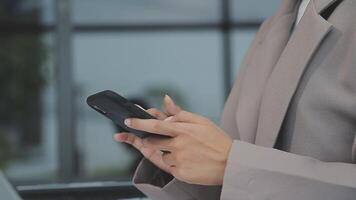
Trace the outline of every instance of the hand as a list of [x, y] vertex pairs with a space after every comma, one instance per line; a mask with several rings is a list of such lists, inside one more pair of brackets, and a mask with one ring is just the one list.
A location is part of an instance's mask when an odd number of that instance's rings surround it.
[[125, 121], [127, 126], [136, 129], [162, 135], [170, 136], [172, 138], [162, 138], [150, 137], [139, 141], [143, 143], [143, 149], [147, 148], [159, 152], [171, 152], [161, 154], [162, 162], [159, 167], [163, 165], [166, 171], [170, 172], [174, 177], [182, 181], [193, 184], [208, 185], [222, 185], [227, 160], [232, 143], [232, 139], [221, 129], [208, 119], [198, 115], [184, 111], [180, 112], [164, 120], [156, 120], [128, 119]]
[[[145, 158], [149, 160], [158, 167], [166, 172], [171, 174], [170, 168], [169, 165], [168, 165], [163, 162], [162, 155], [163, 155], [162, 151], [154, 149], [155, 148], [145, 147], [143, 145], [143, 140], [140, 138], [132, 134], [128, 133], [122, 133], [114, 135], [114, 139], [120, 142], [124, 142], [130, 144], [140, 151]], [[161, 112], [161, 111], [155, 108], [152, 108], [145, 111], [155, 117], [159, 120], [164, 120], [170, 116], [174, 115], [180, 112], [181, 108], [175, 104], [171, 98], [167, 95], [166, 95], [164, 99], [164, 106], [165, 112]]]

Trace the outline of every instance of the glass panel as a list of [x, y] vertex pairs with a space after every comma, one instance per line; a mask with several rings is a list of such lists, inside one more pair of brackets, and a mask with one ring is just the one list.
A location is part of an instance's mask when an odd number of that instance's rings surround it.
[[281, 4], [282, 0], [270, 0], [266, 1], [256, 0], [231, 0], [232, 2], [232, 17], [234, 21], [261, 21], [268, 17], [273, 15], [276, 11], [280, 4]]
[[13, 181], [19, 182], [37, 180], [51, 180], [55, 178], [57, 166], [56, 139], [56, 124], [55, 105], [54, 98], [55, 92], [53, 84], [53, 48], [54, 34], [48, 34], [40, 35], [34, 34], [13, 34], [10, 36], [1, 35], [0, 38], [2, 47], [0, 50], [0, 92], [2, 95], [0, 97], [0, 166]]
[[193, 1], [189, 0], [107, 0], [103, 1], [93, 0], [73, 0], [73, 17], [75, 23], [84, 24], [95, 24], [99, 23], [114, 24], [121, 24], [119, 23], [127, 24], [166, 23], [182, 23], [205, 22], [217, 22], [220, 18], [220, 8], [221, 0], [197, 0]]
[[242, 64], [244, 58], [246, 53], [252, 42], [258, 29], [254, 29], [239, 29], [234, 31], [233, 34], [233, 45], [232, 43], [233, 49], [233, 76], [233, 80], [235, 80], [241, 64]]
[[55, 1], [57, 0], [37, 0], [40, 1], [41, 11], [41, 15], [42, 23], [47, 24], [54, 24], [56, 23], [55, 14]]
[[15, 24], [19, 23], [42, 24], [48, 24], [54, 22], [54, 0], [2, 0], [0, 3], [0, 23], [10, 23]]
[[114, 90], [126, 97], [140, 103], [144, 102], [147, 107], [160, 107], [163, 96], [168, 93], [184, 108], [203, 115], [218, 121], [223, 104], [223, 96], [220, 36], [220, 32], [183, 33], [157, 33], [88, 34], [76, 34], [74, 41], [74, 54], [75, 78], [77, 85], [78, 135], [82, 158], [81, 163], [85, 177], [108, 177], [112, 180], [115, 176], [119, 178], [128, 179], [131, 175], [139, 160], [135, 151], [122, 144], [118, 144], [112, 140], [112, 135], [116, 130], [112, 123], [88, 107], [85, 102], [87, 96], [99, 91], [109, 89]]

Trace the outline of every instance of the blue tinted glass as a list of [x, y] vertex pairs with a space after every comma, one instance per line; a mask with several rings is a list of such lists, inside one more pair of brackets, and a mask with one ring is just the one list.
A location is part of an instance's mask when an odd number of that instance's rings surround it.
[[268, 17], [273, 15], [282, 2], [282, 0], [270, 0], [266, 1], [256, 0], [231, 0], [232, 6], [232, 17], [234, 21], [259, 21], [263, 20]]
[[221, 0], [197, 0], [193, 1], [189, 0], [107, 0], [103, 1], [93, 0], [73, 0], [73, 18], [75, 23], [84, 24], [111, 23], [119, 23], [130, 24], [134, 23], [138, 24], [153, 23], [182, 23], [205, 22], [217, 22], [220, 18], [220, 8]]
[[[54, 66], [53, 52], [54, 44], [54, 34], [33, 35], [19, 34], [14, 36], [6, 38], [6, 42], [1, 42], [3, 46], [13, 44], [13, 48], [6, 48], [6, 51], [1, 53], [2, 57], [0, 64], [1, 71], [0, 76], [6, 76], [6, 79], [2, 78], [0, 85], [0, 92], [4, 95], [0, 98], [1, 104], [0, 113], [13, 113], [5, 119], [0, 117], [0, 151], [3, 152], [6, 148], [5, 156], [0, 158], [0, 167], [10, 179], [18, 183], [36, 180], [49, 181], [55, 179], [57, 174], [57, 118], [55, 97], [56, 93], [53, 76]], [[12, 69], [16, 69], [16, 74], [4, 73], [4, 71]]]
[[85, 176], [114, 176], [127, 178], [136, 166], [137, 158], [135, 152], [131, 150], [122, 144], [118, 144], [112, 140], [112, 134], [116, 131], [114, 125], [108, 120], [88, 107], [85, 103], [85, 98], [89, 95], [102, 90], [111, 89], [132, 100], [133, 99], [150, 107], [156, 107], [160, 108], [164, 94], [168, 93], [185, 109], [207, 116], [215, 121], [219, 119], [223, 104], [223, 87], [220, 40], [220, 32], [191, 32], [165, 33], [158, 32], [156, 33], [124, 33], [76, 34], [74, 38], [74, 65], [75, 81], [78, 85], [77, 101], [78, 109], [78, 134], [81, 150], [84, 159], [82, 164], [85, 172]]

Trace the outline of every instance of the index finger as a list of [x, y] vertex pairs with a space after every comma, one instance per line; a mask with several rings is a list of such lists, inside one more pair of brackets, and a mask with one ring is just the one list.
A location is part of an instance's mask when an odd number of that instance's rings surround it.
[[155, 134], [166, 136], [174, 137], [178, 135], [178, 127], [173, 123], [167, 121], [163, 121], [154, 119], [143, 119], [131, 118], [125, 120], [125, 125], [129, 127], [134, 129], [152, 133]]
[[155, 108], [151, 108], [145, 111], [147, 112], [153, 116], [160, 120], [163, 120], [167, 118], [168, 116], [166, 114]]

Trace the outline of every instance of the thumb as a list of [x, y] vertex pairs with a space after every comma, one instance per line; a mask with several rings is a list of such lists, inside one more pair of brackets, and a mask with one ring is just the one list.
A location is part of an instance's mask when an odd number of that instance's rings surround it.
[[170, 116], [178, 114], [181, 110], [181, 108], [175, 104], [175, 103], [170, 96], [166, 95], [165, 94], [164, 101], [164, 106], [166, 113]]

